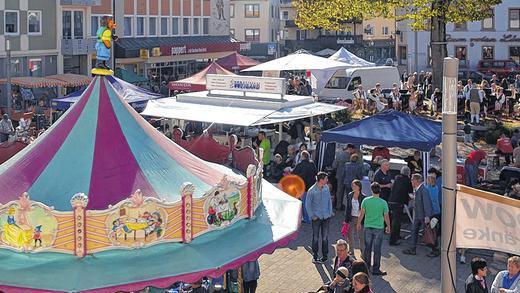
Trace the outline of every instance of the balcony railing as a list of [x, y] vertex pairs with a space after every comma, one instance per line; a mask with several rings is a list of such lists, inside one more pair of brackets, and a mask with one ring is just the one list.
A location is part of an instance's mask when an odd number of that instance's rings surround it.
[[97, 6], [101, 5], [101, 0], [61, 0], [60, 3], [62, 5], [67, 5], [86, 6]]
[[89, 54], [95, 52], [95, 44], [96, 40], [92, 38], [86, 39], [62, 39], [61, 48], [63, 55], [84, 55]]

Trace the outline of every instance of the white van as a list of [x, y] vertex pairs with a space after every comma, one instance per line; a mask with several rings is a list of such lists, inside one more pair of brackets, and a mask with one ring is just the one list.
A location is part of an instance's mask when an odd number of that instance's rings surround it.
[[338, 70], [330, 79], [325, 87], [318, 95], [319, 99], [323, 101], [334, 101], [338, 99], [345, 100], [351, 100], [353, 91], [355, 91], [359, 84], [363, 85], [364, 90], [369, 90], [375, 87], [376, 83], [380, 83], [382, 89], [391, 89], [393, 83], [397, 83], [399, 86], [400, 79], [398, 70], [396, 67], [386, 66], [379, 66], [375, 67], [363, 67]]

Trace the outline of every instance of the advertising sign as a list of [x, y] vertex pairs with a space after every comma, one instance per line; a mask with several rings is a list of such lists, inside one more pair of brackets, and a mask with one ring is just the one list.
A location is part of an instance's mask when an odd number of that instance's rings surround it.
[[254, 92], [276, 94], [285, 95], [285, 79], [281, 78], [250, 77], [242, 76], [220, 75], [208, 74], [206, 88], [209, 90], [224, 90], [248, 92]]

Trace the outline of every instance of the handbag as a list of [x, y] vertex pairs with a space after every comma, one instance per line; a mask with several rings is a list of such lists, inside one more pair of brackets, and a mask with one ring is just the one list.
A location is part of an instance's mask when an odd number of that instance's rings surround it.
[[345, 239], [346, 239], [350, 225], [349, 223], [343, 222], [343, 227], [342, 225], [341, 233], [344, 238]]
[[437, 237], [436, 232], [429, 226], [431, 225], [424, 225], [426, 226], [423, 233], [423, 242], [427, 245], [433, 247], [435, 246]]

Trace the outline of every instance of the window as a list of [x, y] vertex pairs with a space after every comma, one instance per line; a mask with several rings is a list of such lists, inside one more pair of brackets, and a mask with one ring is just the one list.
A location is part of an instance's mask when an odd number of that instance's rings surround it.
[[230, 29], [230, 36], [235, 37], [235, 30], [234, 29]]
[[74, 11], [73, 16], [74, 14], [74, 21], [73, 25], [74, 37], [76, 39], [81, 39], [84, 37], [83, 34], [83, 11]]
[[149, 36], [156, 36], [157, 34], [157, 18], [155, 17], [149, 17]]
[[198, 35], [199, 33], [199, 20], [198, 18], [194, 18], [193, 21], [193, 34]]
[[29, 59], [28, 62], [28, 66], [29, 76], [40, 77], [42, 76], [42, 59], [40, 58], [36, 58], [34, 59]]
[[369, 36], [372, 36], [374, 33], [374, 31], [373, 27], [370, 26], [370, 25], [366, 25], [368, 26], [364, 29], [364, 33]]
[[516, 61], [518, 63], [520, 63], [520, 46], [512, 46], [510, 47], [509, 48], [509, 58]]
[[493, 60], [494, 58], [494, 46], [482, 46], [482, 59], [487, 60]]
[[190, 31], [190, 19], [188, 18], [183, 18], [183, 34], [185, 35], [189, 35]]
[[28, 11], [27, 14], [28, 30], [27, 30], [29, 35], [41, 35], [42, 33], [41, 29], [42, 27], [42, 20], [41, 15], [42, 17], [42, 12], [40, 11]]
[[172, 19], [172, 35], [179, 35], [179, 18], [175, 17], [173, 18]]
[[296, 33], [296, 39], [299, 40], [305, 40], [306, 38], [306, 31], [304, 30], [297, 30]]
[[388, 35], [389, 33], [389, 31], [388, 27], [384, 26], [382, 28], [382, 34], [384, 35]]
[[399, 46], [399, 63], [402, 65], [406, 65], [407, 63], [407, 47], [405, 46]]
[[458, 60], [459, 59], [461, 67], [466, 67], [467, 65], [467, 47], [465, 46], [455, 46], [455, 56]]
[[518, 8], [514, 8], [516, 9], [509, 9], [509, 29], [512, 30], [520, 30], [520, 9]]
[[124, 36], [127, 37], [132, 36], [132, 17], [124, 17]]
[[6, 10], [4, 12], [5, 30], [5, 34], [8, 35], [17, 35], [20, 33], [19, 28], [19, 11]]
[[485, 30], [493, 30], [494, 28], [494, 12], [492, 9], [490, 12], [491, 16], [482, 20], [482, 29]]
[[457, 31], [463, 31], [467, 30], [467, 22], [462, 22], [464, 23], [455, 23], [454, 26], [454, 30]]
[[234, 18], [235, 14], [235, 8], [234, 4], [230, 4], [230, 18]]
[[282, 20], [289, 20], [289, 12], [287, 11], [283, 11]]
[[203, 33], [204, 35], [208, 35], [209, 33], [209, 18], [203, 18]]
[[98, 27], [99, 27], [100, 18], [102, 17], [98, 16], [91, 16], [91, 34], [89, 34], [93, 37], [96, 37]]
[[[72, 37], [72, 18], [71, 20], [72, 11], [63, 11], [62, 14], [62, 34], [64, 39], [71, 39]], [[96, 36], [97, 32], [97, 26], [96, 28], [96, 32], [94, 32], [94, 36]]]
[[260, 40], [260, 29], [245, 29], [245, 41], [248, 42], [259, 42]]
[[244, 4], [245, 10], [245, 17], [248, 18], [258, 18], [260, 17], [259, 4], [246, 4], [245, 6]]
[[350, 79], [350, 77], [345, 77], [333, 76], [328, 82], [325, 88], [334, 89], [346, 89], [348, 84], [348, 82]]
[[144, 36], [144, 17], [137, 17], [136, 22], [136, 30], [137, 36]]
[[168, 18], [161, 18], [161, 35], [163, 36], [167, 36], [168, 34]]
[[358, 86], [362, 84], [361, 77], [357, 76], [353, 78], [352, 79], [348, 86], [348, 91], [352, 91], [356, 89], [357, 89]]

